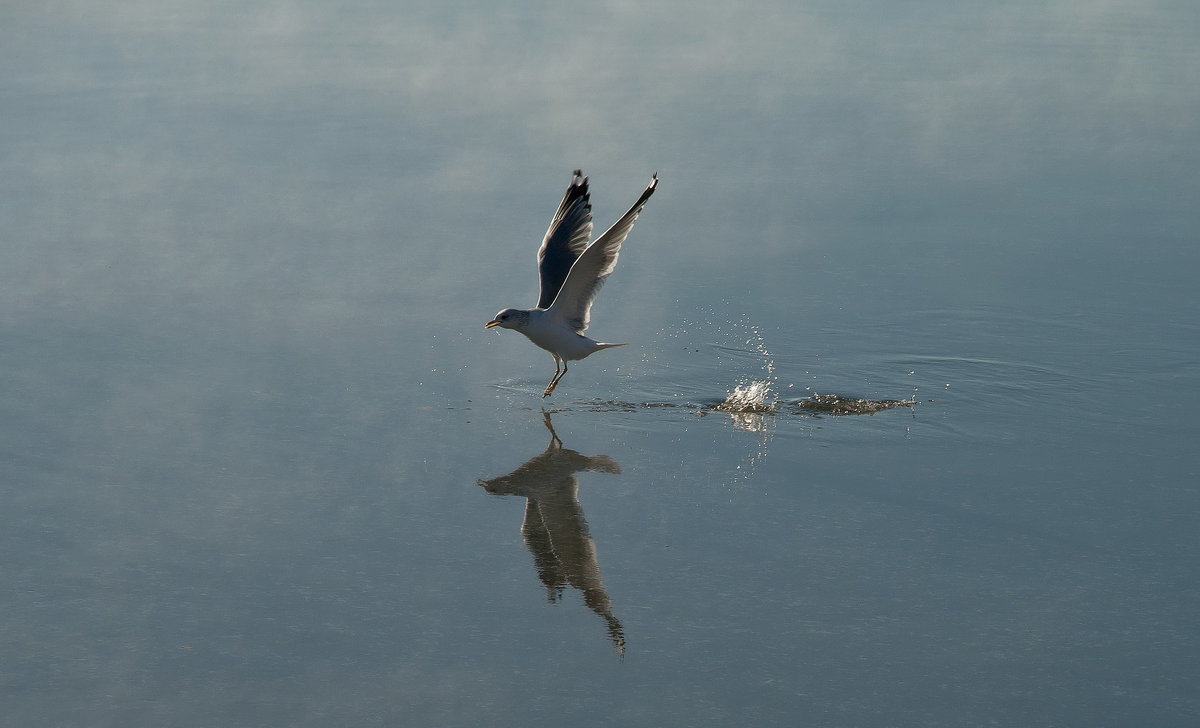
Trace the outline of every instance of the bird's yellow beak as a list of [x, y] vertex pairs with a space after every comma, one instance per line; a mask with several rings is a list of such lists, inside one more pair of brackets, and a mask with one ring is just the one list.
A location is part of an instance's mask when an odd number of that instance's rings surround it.
[[500, 325], [500, 320], [492, 320], [485, 324], [484, 328], [487, 329]]

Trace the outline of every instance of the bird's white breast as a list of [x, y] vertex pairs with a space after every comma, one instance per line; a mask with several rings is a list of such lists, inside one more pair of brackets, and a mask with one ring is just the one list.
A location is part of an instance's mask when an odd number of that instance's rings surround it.
[[578, 360], [584, 358], [597, 350], [597, 342], [577, 333], [561, 319], [543, 310], [536, 309], [531, 312], [528, 324], [521, 330], [534, 344], [566, 360]]

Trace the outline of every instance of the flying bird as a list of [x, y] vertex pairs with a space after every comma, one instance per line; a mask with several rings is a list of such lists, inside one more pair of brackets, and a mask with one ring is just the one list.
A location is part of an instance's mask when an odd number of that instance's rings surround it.
[[622, 346], [626, 344], [598, 342], [582, 334], [589, 327], [591, 306], [602, 285], [615, 268], [621, 246], [658, 183], [657, 173], [653, 175], [642, 195], [613, 226], [589, 244], [593, 226], [587, 176], [575, 169], [573, 178], [560, 203], [537, 254], [540, 288], [537, 306], [531, 309], [508, 308], [499, 312], [483, 328], [500, 327], [519, 331], [537, 346], [550, 352], [555, 361], [556, 373], [543, 392], [543, 397], [549, 396], [567, 371], [567, 362], [580, 360], [602, 349]]

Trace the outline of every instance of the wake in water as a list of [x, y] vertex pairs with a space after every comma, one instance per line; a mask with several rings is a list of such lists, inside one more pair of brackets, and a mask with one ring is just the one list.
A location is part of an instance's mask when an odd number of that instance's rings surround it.
[[875, 400], [849, 397], [833, 394], [814, 394], [792, 402], [775, 401], [769, 381], [756, 381], [736, 387], [725, 400], [711, 407], [715, 410], [732, 413], [763, 414], [793, 414], [804, 413], [838, 415], [869, 414], [897, 407], [911, 407], [917, 405], [917, 400]]
[[832, 394], [814, 394], [796, 402], [795, 406], [804, 411], [834, 415], [865, 414], [872, 414], [884, 410], [899, 407], [914, 407], [917, 403], [915, 398], [907, 400], [874, 400], [844, 397]]
[[[813, 394], [799, 400], [779, 401], [769, 397], [769, 386], [764, 382], [752, 382], [746, 385], [739, 385], [726, 399], [711, 403], [699, 403], [683, 401], [635, 402], [601, 399], [586, 401], [581, 404], [595, 411], [617, 410], [622, 411], [633, 411], [643, 409], [694, 409], [700, 417], [712, 411], [734, 414], [766, 416], [783, 415], [805, 415], [809, 416], [870, 414], [889, 409], [901, 407], [913, 407], [918, 404], [918, 400], [874, 400], [849, 397], [833, 394]], [[570, 408], [560, 408], [554, 411], [564, 411]]]
[[890, 399], [876, 400], [832, 394], [813, 393], [800, 399], [781, 400], [776, 393], [777, 378], [774, 355], [767, 349], [762, 329], [744, 320], [737, 327], [746, 338], [736, 346], [713, 344], [723, 369], [743, 370], [754, 361], [760, 362], [762, 374], [754, 377], [744, 378], [721, 400], [646, 402], [641, 403], [598, 400], [590, 403], [592, 408], [630, 410], [656, 408], [680, 408], [696, 410], [699, 417], [715, 411], [729, 415], [736, 428], [765, 434], [775, 416], [833, 416], [870, 414], [898, 407], [914, 407], [917, 403], [916, 398], [903, 400]]
[[[751, 335], [745, 343], [756, 354], [762, 358], [766, 379], [746, 381], [736, 386], [723, 401], [711, 408], [731, 414], [758, 415], [796, 414], [803, 413], [835, 415], [870, 414], [891, 408], [916, 405], [916, 400], [875, 400], [849, 397], [833, 394], [812, 394], [807, 397], [786, 404], [778, 399], [772, 389], [776, 381], [774, 358], [765, 345], [765, 338], [757, 326], [747, 324]], [[735, 425], [742, 426], [741, 422], [735, 417]], [[760, 430], [761, 426], [746, 429]]]

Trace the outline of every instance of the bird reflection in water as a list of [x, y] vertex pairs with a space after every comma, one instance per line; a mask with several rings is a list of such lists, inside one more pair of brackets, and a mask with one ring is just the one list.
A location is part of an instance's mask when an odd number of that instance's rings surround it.
[[586, 456], [564, 447], [553, 427], [549, 413], [544, 413], [544, 423], [552, 436], [545, 451], [529, 460], [510, 474], [488, 480], [477, 481], [489, 494], [520, 496], [527, 499], [524, 519], [521, 529], [525, 544], [533, 556], [540, 580], [545, 585], [550, 602], [560, 601], [567, 586], [580, 590], [588, 607], [606, 621], [610, 638], [618, 653], [624, 653], [625, 643], [623, 628], [612, 612], [610, 599], [603, 585], [596, 550], [579, 500], [576, 472], [621, 473], [618, 464], [606, 455]]

